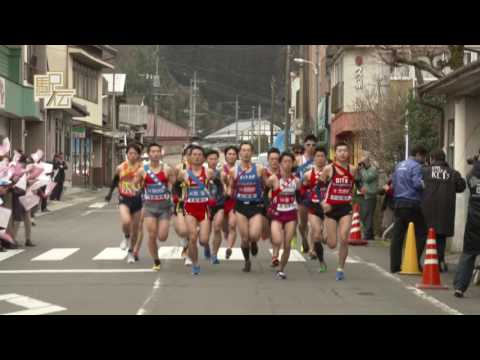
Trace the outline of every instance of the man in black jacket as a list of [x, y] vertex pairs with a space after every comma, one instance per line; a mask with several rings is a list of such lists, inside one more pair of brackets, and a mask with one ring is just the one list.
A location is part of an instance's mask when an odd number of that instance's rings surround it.
[[63, 153], [60, 153], [55, 156], [53, 163], [54, 177], [54, 181], [56, 185], [51, 194], [50, 199], [53, 200], [60, 201], [63, 192], [65, 179], [65, 172], [68, 168], [67, 164], [64, 160]]
[[470, 196], [468, 206], [468, 211], [467, 220], [465, 228], [463, 251], [459, 261], [456, 275], [454, 280], [455, 296], [458, 297], [463, 297], [464, 292], [468, 289], [474, 270], [476, 257], [480, 255], [480, 162], [477, 159], [471, 172], [467, 177], [467, 182], [470, 192]]
[[423, 168], [423, 177], [425, 185], [422, 197], [422, 209], [426, 222], [427, 228], [435, 228], [438, 251], [439, 264], [441, 273], [448, 270], [445, 260], [446, 238], [454, 236], [454, 227], [456, 200], [456, 194], [465, 191], [466, 187], [466, 183], [459, 172], [449, 167], [446, 161], [445, 153], [440, 149], [431, 152], [431, 165]]

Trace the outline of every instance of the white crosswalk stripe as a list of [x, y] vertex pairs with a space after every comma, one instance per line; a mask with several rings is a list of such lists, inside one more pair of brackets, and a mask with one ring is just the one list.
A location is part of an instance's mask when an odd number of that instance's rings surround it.
[[104, 260], [124, 260], [127, 256], [127, 251], [122, 250], [118, 247], [108, 247], [101, 252], [92, 259], [96, 261], [99, 260], [103, 261]]
[[96, 202], [98, 203], [94, 203], [89, 206], [89, 208], [92, 208], [99, 209], [103, 208], [109, 203], [105, 202]]
[[79, 248], [56, 248], [49, 250], [34, 258], [30, 261], [61, 261], [65, 259], [73, 254], [79, 250], [81, 249]]
[[[292, 249], [290, 253], [289, 260], [289, 262], [306, 262], [306, 259], [302, 256], [298, 250]], [[279, 253], [279, 258], [281, 257], [283, 253], [283, 249], [281, 249]], [[273, 251], [271, 248], [269, 251], [271, 255], [273, 255]]]
[[5, 252], [0, 253], [0, 262], [12, 257], [23, 252], [25, 250], [21, 249], [17, 249], [19, 250], [9, 250]]

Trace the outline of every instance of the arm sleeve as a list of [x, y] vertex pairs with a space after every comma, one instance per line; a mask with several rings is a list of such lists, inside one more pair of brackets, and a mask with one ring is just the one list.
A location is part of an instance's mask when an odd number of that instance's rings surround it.
[[424, 186], [423, 176], [422, 167], [420, 166], [415, 166], [412, 170], [412, 175], [413, 185], [415, 189], [419, 190], [423, 190]]
[[112, 195], [115, 189], [116, 188], [117, 188], [119, 183], [119, 179], [120, 179], [118, 174], [116, 174], [113, 179], [112, 182], [111, 187], [110, 185], [109, 196], [111, 196]]
[[455, 188], [457, 193], [461, 193], [465, 191], [466, 187], [466, 181], [462, 178], [460, 173], [457, 171], [454, 172], [455, 182]]

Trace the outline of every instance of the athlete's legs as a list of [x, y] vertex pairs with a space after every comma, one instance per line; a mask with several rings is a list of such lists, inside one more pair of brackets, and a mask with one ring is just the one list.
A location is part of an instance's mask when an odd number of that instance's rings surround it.
[[180, 238], [187, 238], [188, 236], [188, 231], [186, 222], [184, 214], [180, 212], [175, 216], [174, 223], [174, 227], [177, 234]]
[[211, 222], [207, 217], [206, 219], [199, 223], [199, 241], [201, 246], [205, 247], [209, 246], [209, 239], [211, 231]]
[[222, 230], [224, 219], [224, 210], [222, 209], [217, 212], [214, 217], [213, 222], [213, 255], [217, 256], [218, 255], [218, 251], [221, 245], [222, 239]]
[[262, 231], [263, 227], [263, 221], [264, 217], [260, 214], [257, 214], [248, 221], [248, 235], [249, 241], [250, 243], [257, 242], [258, 242], [261, 236]]
[[197, 245], [198, 231], [197, 229], [199, 224], [195, 217], [186, 214], [185, 219], [188, 231], [188, 241], [189, 239], [188, 248], [188, 253], [189, 257], [193, 264], [193, 265], [198, 266], [198, 252]]
[[340, 219], [339, 224], [339, 240], [340, 244], [339, 255], [339, 267], [343, 269], [345, 265], [348, 254], [348, 238], [352, 221], [352, 215], [346, 215]]
[[143, 207], [142, 210], [138, 213], [140, 213], [140, 217], [138, 227], [138, 232], [137, 241], [134, 248], [134, 253], [137, 254], [139, 253], [143, 239], [144, 235], [144, 212]]
[[233, 248], [235, 244], [236, 238], [236, 229], [237, 223], [236, 218], [236, 214], [233, 210], [229, 212], [228, 219], [228, 239], [227, 244], [228, 242], [228, 248]]
[[168, 219], [160, 219], [158, 223], [158, 231], [157, 236], [158, 234], [158, 239], [160, 242], [164, 242], [167, 240], [169, 232], [170, 226], [170, 220]]
[[302, 239], [302, 243], [304, 252], [306, 252], [309, 250], [308, 235], [308, 212], [306, 207], [302, 205], [298, 205], [298, 212], [299, 224], [298, 228]]
[[296, 231], [297, 226], [297, 222], [296, 221], [292, 221], [287, 223], [284, 225], [284, 235], [283, 252], [280, 263], [280, 271], [283, 272], [288, 262], [290, 254], [291, 246], [291, 241]]
[[152, 257], [154, 261], [159, 260], [158, 253], [157, 239], [158, 231], [158, 221], [156, 218], [152, 217], [146, 217], [144, 221], [147, 229], [148, 237], [148, 247], [150, 254]]
[[139, 247], [137, 247], [137, 242], [139, 229], [141, 218], [142, 211], [138, 211], [131, 216], [132, 220], [131, 225], [131, 239], [129, 251], [134, 251], [134, 249], [139, 249]]
[[241, 241], [241, 246], [242, 252], [244, 256], [245, 261], [248, 261], [250, 257], [250, 253], [249, 232], [249, 222], [247, 218], [245, 216], [238, 212], [236, 212], [235, 217], [236, 217], [236, 221], [240, 235]]
[[317, 257], [320, 262], [324, 262], [324, 255], [322, 242], [323, 240], [323, 222], [321, 218], [317, 216], [312, 214], [308, 214], [308, 219], [311, 229], [311, 237], [313, 241], [313, 248]]
[[271, 225], [271, 234], [272, 246], [276, 247], [278, 250], [284, 242], [285, 236], [282, 223], [278, 221], [274, 220], [272, 220]]
[[335, 249], [337, 246], [337, 221], [328, 217], [325, 217], [324, 226], [326, 227], [327, 237], [327, 244], [330, 249]]
[[130, 237], [131, 233], [132, 217], [130, 213], [130, 210], [127, 205], [121, 204], [119, 206], [120, 217], [122, 228], [122, 230], [124, 234], [127, 238]]
[[264, 215], [263, 220], [262, 231], [262, 235], [261, 235], [263, 240], [267, 240], [267, 239], [271, 238], [270, 228], [270, 224], [267, 218]]

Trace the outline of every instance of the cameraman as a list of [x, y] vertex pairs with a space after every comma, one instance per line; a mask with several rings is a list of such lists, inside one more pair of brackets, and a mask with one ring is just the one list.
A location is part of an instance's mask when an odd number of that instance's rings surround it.
[[467, 176], [467, 185], [470, 191], [467, 220], [465, 228], [463, 250], [457, 269], [457, 272], [454, 280], [455, 296], [461, 298], [471, 282], [472, 275], [474, 270], [476, 257], [480, 254], [480, 162], [477, 157], [474, 162], [472, 171]]
[[361, 195], [360, 206], [360, 216], [363, 227], [363, 239], [370, 241], [374, 240], [374, 225], [373, 220], [376, 206], [378, 189], [378, 171], [371, 163], [369, 156], [365, 155], [358, 165], [357, 184], [358, 182]]

